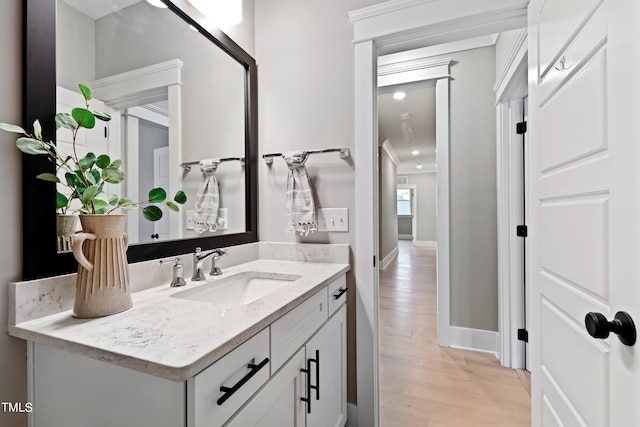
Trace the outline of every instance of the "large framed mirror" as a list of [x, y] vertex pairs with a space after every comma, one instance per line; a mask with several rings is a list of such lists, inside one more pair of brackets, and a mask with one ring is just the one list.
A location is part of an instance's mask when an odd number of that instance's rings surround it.
[[[163, 1], [167, 8], [159, 8], [144, 0], [24, 0], [24, 127], [30, 130], [35, 119], [40, 119], [46, 140], [55, 140], [59, 148], [71, 147], [72, 135], [63, 129], [55, 131], [54, 115], [85, 103], [77, 83], [87, 84], [93, 90], [91, 109], [110, 113], [112, 120], [77, 135], [75, 142], [80, 157], [88, 152], [106, 153], [113, 159], [121, 159], [126, 179], [109, 190], [135, 200], [144, 200], [150, 188], [163, 187], [171, 197], [179, 189], [187, 194], [187, 201], [178, 212], [166, 212], [158, 223], [144, 220], [140, 210], [128, 211], [127, 229], [130, 244], [127, 254], [130, 263], [192, 252], [197, 247], [208, 248], [237, 245], [257, 241], [257, 75], [255, 60], [208, 20], [186, 0]], [[52, 163], [40, 156], [23, 155], [23, 275], [25, 280], [75, 272], [78, 265], [69, 250], [69, 241], [61, 239], [57, 230], [56, 184], [36, 179], [37, 174], [55, 171]], [[194, 219], [199, 213], [196, 202], [201, 196], [204, 177], [200, 170], [200, 161], [215, 163], [218, 214], [215, 226], [205, 231], [194, 229]]]

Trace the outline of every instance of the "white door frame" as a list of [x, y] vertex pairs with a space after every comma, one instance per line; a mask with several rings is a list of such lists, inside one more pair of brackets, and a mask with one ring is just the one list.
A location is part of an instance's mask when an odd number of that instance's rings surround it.
[[378, 252], [377, 113], [377, 55], [443, 43], [516, 28], [527, 27], [527, 0], [393, 0], [349, 13], [354, 29], [355, 86], [354, 94], [355, 112], [355, 141], [356, 147], [354, 160], [358, 167], [355, 179], [356, 201], [356, 216], [354, 269], [357, 286], [356, 290], [357, 383], [358, 402], [357, 421], [359, 426], [376, 427], [380, 426], [379, 383], [379, 346], [378, 271], [376, 267], [379, 256]]
[[523, 287], [524, 267], [523, 263], [524, 241], [515, 235], [516, 226], [521, 225], [523, 212], [523, 189], [520, 181], [523, 175], [522, 164], [521, 135], [517, 135], [514, 124], [517, 117], [522, 117], [522, 99], [528, 94], [527, 29], [523, 28], [519, 35], [494, 86], [496, 94], [497, 146], [497, 190], [498, 238], [498, 295], [499, 305], [500, 361], [503, 366], [514, 368], [524, 368], [524, 345], [517, 337], [517, 329], [521, 327], [524, 316], [524, 303], [529, 298], [524, 298]]

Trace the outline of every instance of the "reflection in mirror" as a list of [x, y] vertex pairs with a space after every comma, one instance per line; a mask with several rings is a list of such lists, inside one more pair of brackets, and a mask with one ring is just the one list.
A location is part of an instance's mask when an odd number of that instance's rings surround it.
[[[77, 140], [79, 157], [91, 151], [97, 154], [108, 153], [112, 159], [121, 159], [126, 181], [106, 190], [142, 202], [150, 189], [163, 186], [171, 196], [181, 189], [187, 194], [187, 202], [178, 213], [165, 211], [162, 220], [153, 223], [145, 220], [140, 210], [129, 211], [127, 228], [130, 244], [247, 232], [246, 205], [246, 174], [243, 160], [218, 162], [214, 159], [245, 158], [246, 100], [244, 66], [218, 47], [169, 9], [155, 7], [141, 0], [57, 0], [56, 49], [57, 111], [66, 112], [84, 103], [77, 85], [80, 81], [92, 88], [94, 97], [90, 104], [92, 109], [109, 113], [113, 120], [100, 124], [104, 129], [84, 130]], [[194, 220], [203, 217], [203, 211], [215, 213], [212, 226], [202, 235], [193, 230]], [[217, 164], [214, 175], [217, 188], [211, 189], [211, 180], [199, 170], [201, 161]], [[60, 130], [56, 136], [58, 145], [71, 144], [71, 133]], [[68, 249], [68, 239], [58, 239], [58, 251]], [[217, 193], [218, 197], [203, 197], [203, 191], [207, 194]], [[181, 167], [181, 163], [192, 163], [191, 169]]]

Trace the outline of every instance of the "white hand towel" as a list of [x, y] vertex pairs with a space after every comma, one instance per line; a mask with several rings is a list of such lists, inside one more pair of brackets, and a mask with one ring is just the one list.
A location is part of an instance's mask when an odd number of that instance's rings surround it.
[[217, 220], [219, 205], [219, 190], [217, 181], [215, 177], [215, 173], [220, 162], [218, 158], [213, 158], [200, 161], [200, 169], [202, 173], [202, 179], [197, 192], [197, 198], [193, 217], [194, 229], [197, 233], [201, 234], [208, 230], [217, 231]]
[[285, 152], [282, 156], [289, 168], [287, 184], [287, 206], [289, 222], [285, 231], [289, 233], [297, 233], [307, 235], [317, 230], [317, 226], [313, 192], [312, 191], [306, 169], [304, 165], [308, 157], [307, 151], [294, 151], [292, 152]]

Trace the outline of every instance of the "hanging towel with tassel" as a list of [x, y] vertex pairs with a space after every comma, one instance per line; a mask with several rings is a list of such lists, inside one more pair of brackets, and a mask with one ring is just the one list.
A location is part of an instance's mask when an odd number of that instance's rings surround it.
[[209, 230], [213, 232], [217, 230], [217, 221], [219, 205], [219, 190], [217, 181], [215, 177], [215, 173], [220, 162], [218, 158], [213, 158], [200, 161], [200, 169], [202, 173], [202, 179], [197, 192], [195, 206], [195, 210], [193, 216], [194, 229], [197, 233], [201, 234]]
[[287, 184], [287, 207], [289, 218], [289, 222], [286, 229], [287, 233], [297, 233], [307, 235], [317, 230], [317, 226], [314, 199], [306, 169], [304, 165], [308, 157], [307, 151], [294, 151], [292, 152], [285, 152], [282, 156], [286, 163], [289, 169]]

